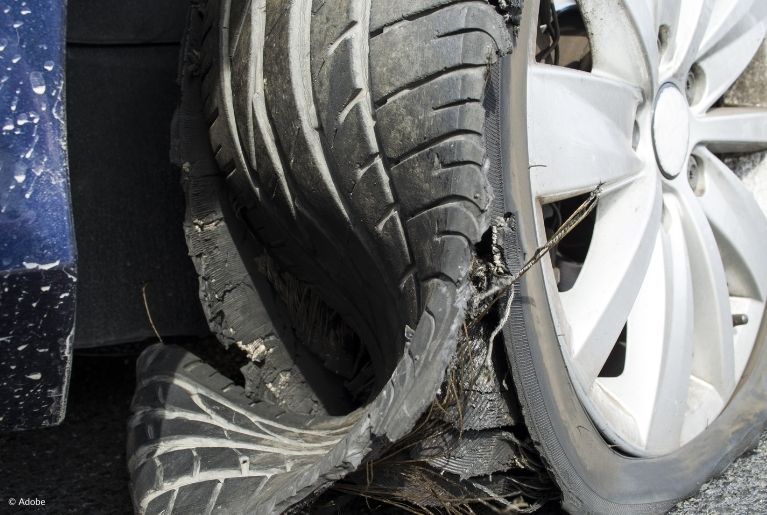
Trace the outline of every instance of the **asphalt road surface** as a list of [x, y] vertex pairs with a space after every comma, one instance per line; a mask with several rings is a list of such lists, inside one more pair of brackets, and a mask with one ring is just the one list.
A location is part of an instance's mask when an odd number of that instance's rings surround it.
[[[29, 511], [52, 513], [113, 514], [132, 513], [125, 453], [126, 423], [135, 382], [135, 357], [88, 357], [76, 354], [72, 375], [67, 413], [64, 423], [59, 427], [0, 435], [0, 513], [25, 513]], [[17, 501], [23, 498], [45, 500], [45, 507], [10, 507], [10, 499]]]
[[763, 514], [767, 513], [767, 434], [763, 434], [762, 438], [757, 448], [741, 457], [720, 477], [715, 479], [704, 485], [698, 495], [680, 504], [673, 513], [678, 514]]
[[[0, 513], [48, 512], [55, 513], [119, 514], [132, 512], [125, 458], [126, 421], [135, 380], [134, 373], [135, 355], [124, 357], [98, 357], [75, 355], [67, 418], [60, 427], [0, 435]], [[712, 513], [733, 514], [767, 513], [767, 435], [756, 450], [741, 458], [721, 477], [704, 486], [699, 495], [681, 504], [675, 513], [692, 514]], [[9, 506], [9, 499], [45, 500], [45, 506], [31, 507]]]

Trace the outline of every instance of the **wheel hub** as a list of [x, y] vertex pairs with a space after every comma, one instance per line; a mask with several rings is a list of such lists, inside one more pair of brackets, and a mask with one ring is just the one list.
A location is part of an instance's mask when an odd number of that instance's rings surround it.
[[656, 98], [653, 117], [652, 132], [656, 158], [661, 171], [668, 178], [674, 178], [683, 170], [688, 158], [688, 152], [690, 132], [690, 111], [686, 96], [675, 85], [668, 83], [660, 88]]

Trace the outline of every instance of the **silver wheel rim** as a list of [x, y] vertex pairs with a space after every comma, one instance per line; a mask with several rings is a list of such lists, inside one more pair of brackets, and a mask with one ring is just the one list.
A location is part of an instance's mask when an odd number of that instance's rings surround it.
[[[713, 107], [751, 62], [767, 33], [767, 2], [752, 0], [582, 0], [578, 2], [591, 42], [593, 65], [591, 73], [535, 62], [535, 44], [529, 45], [526, 110], [531, 189], [536, 208], [533, 216], [541, 245], [546, 240], [543, 205], [584, 194], [604, 184], [589, 251], [573, 287], [560, 293], [550, 256], [542, 264], [553, 319], [570, 376], [579, 398], [600, 430], [624, 451], [642, 457], [671, 453], [704, 431], [730, 400], [752, 352], [767, 300], [767, 216], [749, 187], [716, 155], [751, 152], [767, 149], [767, 109], [748, 107]], [[623, 371], [616, 377], [600, 377], [600, 373], [624, 328], [626, 350]], [[527, 2], [525, 20], [537, 20], [537, 2]], [[536, 32], [529, 22], [519, 37], [534, 38]]]

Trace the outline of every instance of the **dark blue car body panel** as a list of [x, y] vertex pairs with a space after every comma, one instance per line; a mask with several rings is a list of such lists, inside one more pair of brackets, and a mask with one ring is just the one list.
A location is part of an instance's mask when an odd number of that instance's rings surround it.
[[65, 22], [66, 6], [61, 0], [28, 0], [0, 2], [0, 234], [0, 431], [58, 424], [65, 413], [75, 314], [76, 256], [68, 172], [64, 94]]

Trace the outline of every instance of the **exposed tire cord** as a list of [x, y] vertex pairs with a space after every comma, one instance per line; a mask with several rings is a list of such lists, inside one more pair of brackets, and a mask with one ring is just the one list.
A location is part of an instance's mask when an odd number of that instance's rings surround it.
[[[389, 0], [351, 1], [212, 0], [192, 7], [182, 69], [182, 104], [176, 118], [176, 156], [184, 170], [188, 204], [186, 234], [201, 280], [201, 298], [212, 329], [228, 345], [270, 341], [275, 354], [288, 347], [284, 308], [253, 264], [264, 251], [285, 272], [312, 288], [358, 333], [375, 367], [376, 387], [368, 405], [345, 416], [331, 417], [319, 410], [310, 416], [249, 398], [244, 391], [190, 354], [173, 347], [155, 346], [142, 355], [128, 447], [135, 505], [139, 513], [228, 511], [254, 513], [279, 513], [356, 469], [364, 459], [407, 433], [435, 397], [454, 352], [468, 294], [467, 278], [475, 246], [489, 226], [488, 209], [493, 196], [486, 176], [483, 97], [489, 66], [512, 48], [511, 34], [496, 9], [482, 1], [415, 0], [397, 7], [394, 19]], [[295, 374], [289, 379], [310, 398], [314, 391], [310, 378]], [[211, 146], [199, 144], [206, 126]]]

